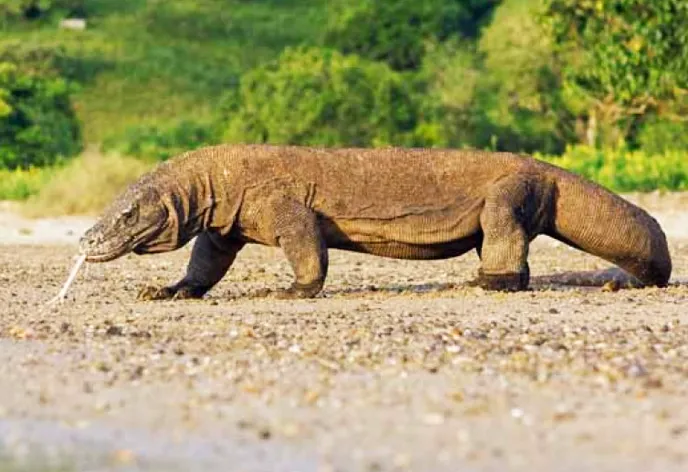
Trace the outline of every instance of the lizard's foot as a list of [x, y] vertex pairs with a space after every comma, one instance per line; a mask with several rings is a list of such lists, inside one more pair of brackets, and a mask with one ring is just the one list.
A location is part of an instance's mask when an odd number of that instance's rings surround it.
[[174, 300], [189, 299], [200, 299], [209, 290], [205, 287], [194, 286], [188, 285], [183, 285], [185, 286], [178, 287], [173, 297]]
[[509, 292], [526, 290], [528, 288], [529, 280], [529, 273], [527, 272], [504, 274], [487, 274], [480, 270], [476, 279], [468, 284], [472, 286], [479, 286], [485, 290], [498, 291], [509, 291]]
[[139, 292], [137, 296], [138, 300], [146, 301], [157, 300], [167, 300], [171, 299], [175, 296], [175, 292], [174, 287], [166, 287], [148, 286], [144, 286]]
[[318, 281], [310, 284], [305, 284], [293, 283], [287, 290], [280, 290], [275, 292], [275, 297], [279, 299], [299, 299], [312, 298], [322, 290], [323, 283]]
[[140, 291], [137, 297], [138, 300], [148, 301], [155, 300], [170, 300], [193, 299], [201, 298], [206, 293], [207, 289], [204, 287], [200, 287], [188, 285], [183, 285], [178, 287], [176, 286], [159, 287], [153, 286], [146, 286]]

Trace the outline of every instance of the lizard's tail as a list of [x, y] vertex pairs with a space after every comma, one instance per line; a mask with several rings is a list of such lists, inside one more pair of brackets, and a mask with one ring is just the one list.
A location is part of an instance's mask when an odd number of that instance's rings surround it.
[[669, 251], [665, 235], [657, 221], [645, 211], [598, 185], [567, 174], [557, 172], [556, 180], [557, 190], [553, 226], [550, 236], [615, 264], [636, 278], [645, 285], [666, 286], [670, 278], [672, 267]]

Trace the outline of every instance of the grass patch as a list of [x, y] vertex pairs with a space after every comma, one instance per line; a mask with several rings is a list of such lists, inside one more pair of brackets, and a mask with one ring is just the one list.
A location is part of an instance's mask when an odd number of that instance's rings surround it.
[[9, 200], [20, 201], [25, 200], [39, 192], [45, 185], [54, 169], [51, 168], [32, 168], [27, 170], [19, 169], [14, 170], [0, 169], [0, 200]]
[[564, 155], [557, 157], [538, 155], [536, 157], [574, 172], [600, 184], [609, 189], [616, 192], [645, 192], [657, 190], [678, 191], [688, 190], [688, 154], [684, 151], [667, 151], [660, 154], [649, 155], [641, 151], [632, 151], [627, 149], [609, 150], [596, 149], [585, 146], [573, 146], [568, 148]]
[[208, 118], [216, 105], [218, 96], [235, 84], [242, 73], [268, 60], [275, 59], [286, 46], [317, 41], [324, 27], [327, 10], [327, 0], [310, 0], [306, 2], [295, 0], [209, 0], [201, 2], [194, 0], [162, 1], [128, 0], [113, 1], [91, 0], [85, 3], [88, 25], [85, 31], [60, 30], [50, 22], [30, 27], [26, 24], [0, 24], [1, 41], [19, 41], [32, 44], [63, 47], [69, 56], [77, 58], [82, 70], [78, 75], [83, 87], [74, 96], [77, 113], [84, 126], [84, 135], [86, 143], [98, 143], [111, 136], [120, 134], [133, 125], [165, 125], [182, 117], [197, 119]]
[[97, 213], [107, 205], [129, 184], [150, 168], [151, 164], [132, 158], [124, 157], [115, 154], [103, 155], [93, 152], [88, 152], [63, 166], [54, 169], [39, 191], [30, 196], [22, 207], [22, 211], [26, 216], [33, 217]]

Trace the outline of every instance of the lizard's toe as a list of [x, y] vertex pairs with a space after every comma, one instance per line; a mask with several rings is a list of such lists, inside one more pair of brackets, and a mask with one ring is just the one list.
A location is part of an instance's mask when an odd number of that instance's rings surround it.
[[275, 294], [275, 291], [271, 289], [267, 288], [261, 288], [251, 293], [251, 297], [254, 298], [266, 298], [271, 296]]
[[175, 292], [169, 287], [144, 286], [139, 292], [137, 296], [138, 300], [146, 301], [157, 300], [164, 300], [171, 299], [175, 296]]
[[275, 297], [279, 299], [302, 299], [315, 297], [321, 291], [323, 283], [319, 282], [317, 282], [310, 284], [305, 284], [293, 283], [288, 289], [275, 292]]
[[529, 276], [527, 272], [506, 274], [487, 274], [481, 271], [480, 270], [478, 278], [471, 283], [478, 286], [479, 286], [486, 290], [495, 291], [505, 291], [509, 292], [526, 290], [528, 288]]
[[176, 300], [191, 299], [201, 299], [207, 290], [201, 287], [185, 286], [181, 287], [173, 294], [172, 299]]
[[290, 299], [309, 298], [295, 291], [290, 288], [286, 289], [275, 290], [273, 293], [274, 298], [284, 300]]

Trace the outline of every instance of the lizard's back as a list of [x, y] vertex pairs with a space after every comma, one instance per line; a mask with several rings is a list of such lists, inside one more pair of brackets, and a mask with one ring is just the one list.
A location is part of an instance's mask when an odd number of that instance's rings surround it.
[[[441, 245], [465, 238], [473, 239], [480, 230], [479, 218], [488, 188], [502, 177], [525, 171], [535, 172], [539, 165], [534, 160], [510, 154], [455, 150], [432, 150], [391, 148], [375, 149], [327, 149], [275, 146], [225, 146], [221, 154], [225, 158], [219, 160], [226, 168], [216, 172], [240, 173], [247, 181], [248, 186], [275, 185], [293, 189], [317, 212], [323, 221], [323, 230], [331, 246], [355, 248], [351, 244]], [[466, 252], [463, 248], [459, 250], [448, 248], [450, 252]], [[435, 257], [445, 256], [446, 251], [442, 250]]]

